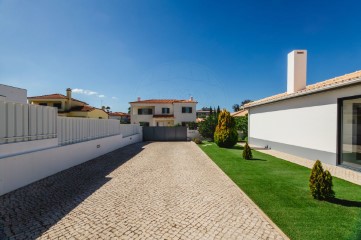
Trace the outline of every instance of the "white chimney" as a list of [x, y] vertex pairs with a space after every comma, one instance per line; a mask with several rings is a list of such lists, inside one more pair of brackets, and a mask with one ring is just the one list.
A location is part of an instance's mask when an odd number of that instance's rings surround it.
[[288, 59], [287, 80], [287, 93], [293, 93], [306, 88], [306, 83], [307, 61], [307, 51], [305, 50], [294, 50], [288, 54]]
[[138, 96], [137, 101], [141, 101], [141, 98], [139, 97]]

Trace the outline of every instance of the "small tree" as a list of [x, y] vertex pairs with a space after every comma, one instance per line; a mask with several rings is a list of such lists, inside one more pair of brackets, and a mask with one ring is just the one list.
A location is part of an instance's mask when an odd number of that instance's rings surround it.
[[248, 137], [248, 115], [244, 116], [238, 117], [235, 118], [236, 124], [236, 129], [243, 132], [243, 134], [244, 138]]
[[329, 171], [324, 171], [322, 165], [322, 163], [318, 160], [317, 160], [314, 165], [312, 169], [309, 181], [309, 185], [312, 196], [316, 199], [321, 200], [332, 198], [334, 197], [334, 192], [332, 189], [333, 184], [332, 183], [332, 177]]
[[213, 141], [214, 139], [214, 134], [217, 124], [217, 118], [213, 114], [209, 116], [203, 121], [198, 124], [198, 130], [201, 135], [205, 138], [210, 139]]
[[249, 160], [253, 158], [251, 149], [249, 145], [248, 146], [248, 142], [247, 141], [244, 147], [243, 154], [243, 159]]
[[236, 130], [235, 121], [233, 117], [232, 116], [231, 117], [229, 112], [224, 109], [219, 114], [218, 122], [214, 135], [214, 140], [216, 144], [220, 147], [230, 147], [234, 146], [237, 142], [238, 138], [238, 134]]

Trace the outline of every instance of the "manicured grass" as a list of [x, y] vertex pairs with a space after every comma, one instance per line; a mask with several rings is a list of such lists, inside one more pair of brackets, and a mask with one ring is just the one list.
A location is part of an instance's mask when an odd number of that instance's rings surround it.
[[213, 143], [205, 142], [199, 146], [274, 222], [282, 229], [282, 231], [292, 239], [361, 239], [361, 186], [353, 184], [337, 178], [333, 177], [334, 190], [336, 193], [336, 199], [332, 202], [314, 200], [309, 192], [308, 183], [311, 170], [307, 168], [294, 164], [260, 152], [252, 150], [254, 160], [246, 160], [242, 159], [242, 152], [243, 148], [239, 146], [229, 149], [220, 148]]

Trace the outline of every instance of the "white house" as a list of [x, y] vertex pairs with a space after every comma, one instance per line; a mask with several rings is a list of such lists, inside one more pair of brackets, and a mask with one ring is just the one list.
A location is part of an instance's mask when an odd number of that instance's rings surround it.
[[318, 159], [328, 164], [337, 165], [341, 164], [361, 168], [361, 71], [355, 72], [310, 85], [306, 85], [306, 73], [307, 51], [303, 50], [295, 50], [288, 54], [288, 69], [287, 92], [252, 102], [246, 105], [249, 111], [249, 142], [253, 145], [266, 147], [294, 155], [314, 160]]
[[25, 89], [14, 87], [6, 85], [0, 84], [0, 100], [7, 101], [15, 102], [20, 103], [26, 104], [27, 102], [27, 90]]
[[134, 102], [130, 102], [131, 108], [131, 123], [135, 124], [139, 124], [142, 126], [168, 126], [181, 125], [186, 126], [188, 123], [196, 121], [196, 106], [197, 102], [195, 102], [192, 97], [188, 100], [163, 99], [159, 99], [141, 100], [139, 97], [138, 100]]

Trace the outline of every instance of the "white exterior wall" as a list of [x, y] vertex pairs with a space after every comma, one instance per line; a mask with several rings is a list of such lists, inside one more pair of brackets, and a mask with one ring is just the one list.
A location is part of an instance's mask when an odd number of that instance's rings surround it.
[[[131, 103], [131, 124], [138, 124], [141, 122], [149, 122], [151, 126], [156, 126], [156, 122], [157, 120], [161, 121], [165, 121], [174, 122], [175, 125], [184, 122], [196, 122], [196, 103], [178, 103], [170, 104], [172, 103], [166, 104], [142, 103], [136, 104], [138, 103]], [[154, 113], [156, 115], [162, 115], [162, 108], [169, 108], [170, 110], [169, 115], [174, 115], [174, 119], [172, 118], [157, 119], [153, 117]], [[151, 115], [138, 115], [138, 108], [153, 108], [153, 114]], [[192, 113], [182, 113], [182, 107], [192, 107]]]
[[4, 194], [61, 171], [82, 163], [130, 144], [142, 141], [142, 133], [130, 136], [124, 138], [120, 135], [113, 136], [64, 146], [56, 147], [44, 150], [2, 158], [0, 158], [0, 195]]
[[2, 100], [4, 100], [12, 102], [14, 102], [26, 104], [27, 102], [27, 90], [25, 89], [18, 88], [0, 84], [0, 95], [6, 98]]
[[313, 160], [318, 159], [336, 166], [337, 135], [337, 98], [359, 95], [361, 91], [361, 86], [353, 86], [351, 87], [319, 93], [258, 106], [252, 107], [249, 113], [249, 143], [258, 145], [263, 144], [277, 150], [288, 150], [288, 153], [298, 155], [306, 153], [309, 149]]
[[[183, 122], [195, 122], [196, 120], [196, 103], [175, 103], [174, 106], [175, 124], [180, 124]], [[182, 107], [192, 107], [192, 113], [182, 113]]]

